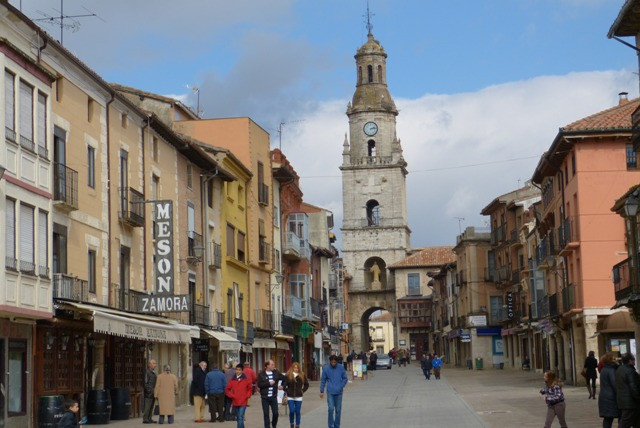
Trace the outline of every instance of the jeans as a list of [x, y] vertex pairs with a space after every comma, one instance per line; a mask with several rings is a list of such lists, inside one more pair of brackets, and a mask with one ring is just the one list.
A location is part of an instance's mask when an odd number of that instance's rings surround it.
[[294, 423], [294, 416], [295, 418], [295, 425], [300, 425], [301, 421], [301, 411], [302, 401], [295, 401], [289, 398], [288, 402], [289, 410], [289, 414], [290, 424], [293, 425]]
[[426, 379], [428, 380], [430, 379], [431, 371], [430, 369], [423, 369], [423, 373]]
[[547, 414], [544, 427], [546, 428], [550, 428], [556, 416], [557, 416], [561, 427], [566, 428], [567, 427], [565, 419], [565, 411], [566, 407], [565, 402], [561, 402], [547, 407]]
[[155, 402], [155, 398], [152, 396], [150, 397], [144, 397], [143, 423], [144, 422], [148, 422], [152, 420], [153, 411]]
[[[342, 394], [327, 394], [328, 412], [328, 428], [339, 428], [340, 426], [341, 409], [342, 401]], [[333, 415], [335, 410], [335, 416]]]
[[237, 406], [239, 407], [234, 406], [235, 411], [236, 409], [237, 421], [237, 428], [243, 428], [245, 427], [244, 422], [244, 417], [246, 409], [246, 406]]
[[262, 406], [264, 422], [264, 428], [270, 428], [269, 413], [269, 408], [271, 408], [272, 414], [272, 419], [271, 421], [272, 427], [276, 427], [278, 420], [278, 409], [277, 396], [267, 397], [269, 398], [262, 397], [261, 402], [262, 400]]

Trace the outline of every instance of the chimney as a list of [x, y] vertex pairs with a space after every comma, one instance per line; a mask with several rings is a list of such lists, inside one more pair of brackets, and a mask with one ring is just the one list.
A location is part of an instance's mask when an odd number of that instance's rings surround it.
[[617, 95], [619, 95], [619, 101], [618, 105], [622, 105], [628, 103], [629, 101], [628, 96], [628, 92], [621, 92]]

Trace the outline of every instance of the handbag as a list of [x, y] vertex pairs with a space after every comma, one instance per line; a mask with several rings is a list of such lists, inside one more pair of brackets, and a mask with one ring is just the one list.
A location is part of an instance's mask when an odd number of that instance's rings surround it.
[[288, 398], [286, 394], [282, 397], [282, 404], [283, 406], [288, 404]]
[[586, 371], [583, 369], [580, 374], [581, 374], [582, 377], [586, 378], [587, 376]]

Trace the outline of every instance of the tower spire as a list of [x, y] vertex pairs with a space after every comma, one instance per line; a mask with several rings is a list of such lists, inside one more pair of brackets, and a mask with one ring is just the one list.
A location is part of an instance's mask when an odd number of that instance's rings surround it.
[[371, 13], [370, 10], [369, 5], [369, 1], [367, 0], [367, 4], [366, 23], [366, 27], [368, 31], [368, 36], [372, 35], [372, 30], [373, 26], [371, 22], [371, 18], [376, 14]]

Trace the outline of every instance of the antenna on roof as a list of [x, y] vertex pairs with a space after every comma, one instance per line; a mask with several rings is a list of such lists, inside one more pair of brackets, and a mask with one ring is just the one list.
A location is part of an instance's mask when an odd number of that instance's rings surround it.
[[[63, 45], [63, 33], [64, 29], [70, 29], [74, 33], [78, 31], [81, 25], [77, 18], [96, 17], [104, 22], [106, 22], [96, 14], [92, 12], [83, 6], [87, 14], [71, 15], [65, 15], [63, 11], [64, 4], [64, 0], [60, 0], [60, 10], [53, 9], [59, 14], [56, 16], [50, 15], [41, 11], [36, 11], [40, 14], [44, 16], [44, 18], [34, 19], [34, 22], [44, 22], [53, 25], [59, 25], [60, 29], [60, 44]], [[71, 21], [71, 23], [65, 23], [65, 19]]]
[[285, 122], [284, 120], [282, 121], [281, 121], [278, 128], [279, 140], [279, 148], [281, 151], [282, 137], [282, 130], [283, 126], [287, 124], [303, 122], [305, 120], [297, 120], [289, 121]]
[[369, 0], [367, 0], [367, 4], [366, 23], [366, 27], [368, 31], [368, 35], [371, 35], [373, 26], [371, 22], [371, 17], [376, 15], [370, 12], [369, 4]]
[[459, 227], [459, 231], [460, 235], [462, 233], [461, 226], [461, 222], [465, 221], [465, 218], [461, 217], [453, 217], [458, 220]]

